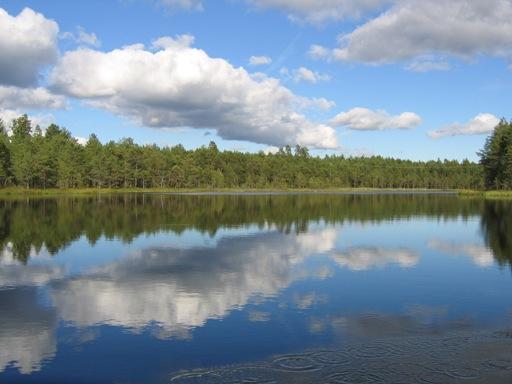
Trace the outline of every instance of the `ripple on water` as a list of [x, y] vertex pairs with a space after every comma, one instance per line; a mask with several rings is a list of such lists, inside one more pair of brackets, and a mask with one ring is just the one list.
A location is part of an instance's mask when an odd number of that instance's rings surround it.
[[245, 366], [234, 368], [226, 372], [222, 376], [222, 383], [259, 384], [277, 384], [278, 382], [275, 377], [274, 370], [269, 367], [261, 366], [257, 365], [253, 366], [247, 365], [249, 366]]
[[219, 383], [222, 376], [220, 373], [211, 371], [196, 371], [194, 372], [187, 372], [176, 375], [169, 380], [173, 383], [187, 384], [202, 383], [200, 384], [209, 383]]
[[420, 383], [431, 384], [443, 384], [447, 383], [450, 379], [450, 377], [445, 373], [434, 371], [426, 371], [418, 375], [418, 379]]
[[329, 350], [323, 350], [319, 351], [315, 351], [310, 355], [312, 359], [321, 365], [346, 365], [350, 364], [352, 360], [350, 356], [347, 352], [343, 351]]
[[478, 369], [470, 367], [462, 366], [460, 367], [455, 367], [448, 370], [447, 373], [450, 377], [457, 379], [466, 380], [472, 380], [481, 378], [481, 371]]
[[385, 369], [389, 372], [395, 376], [400, 376], [415, 377], [419, 374], [425, 371], [425, 367], [421, 365], [416, 363], [402, 362], [392, 363], [387, 365]]
[[397, 351], [392, 345], [385, 343], [374, 343], [366, 345], [360, 345], [349, 348], [348, 351], [349, 355], [354, 358], [365, 359], [379, 359], [386, 358], [392, 356], [396, 356]]
[[483, 362], [483, 365], [487, 367], [492, 369], [507, 370], [507, 371], [512, 370], [512, 359], [506, 358], [504, 359], [490, 359]]
[[383, 384], [387, 383], [386, 375], [381, 373], [376, 372], [372, 372], [366, 369], [361, 369], [357, 370], [347, 370], [340, 372], [333, 373], [327, 376], [323, 382], [327, 384]]
[[[200, 370], [178, 374], [171, 379], [172, 383], [191, 384], [195, 383], [210, 384], [268, 384], [306, 382], [334, 384], [382, 384], [386, 383], [401, 384], [441, 384], [466, 381], [470, 382], [481, 381], [489, 370], [512, 372], [512, 357], [506, 354], [487, 355], [487, 360], [475, 365], [462, 358], [467, 347], [472, 345], [478, 339], [459, 334], [452, 337], [407, 339], [398, 341], [386, 340], [364, 344], [353, 345], [340, 349], [327, 349], [308, 351], [304, 353], [277, 356], [260, 364], [248, 364], [209, 370]], [[496, 334], [486, 336], [493, 338]]]
[[322, 366], [312, 358], [310, 354], [294, 354], [292, 355], [286, 355], [275, 358], [272, 362], [273, 366], [277, 369], [285, 371], [296, 372], [312, 372], [320, 370]]

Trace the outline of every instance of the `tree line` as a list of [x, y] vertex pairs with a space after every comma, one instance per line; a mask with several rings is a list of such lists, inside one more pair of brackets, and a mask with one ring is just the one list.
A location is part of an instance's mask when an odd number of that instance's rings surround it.
[[512, 189], [512, 121], [508, 122], [503, 118], [493, 132], [487, 139], [483, 149], [479, 154], [484, 171], [484, 184], [487, 189]]
[[[282, 148], [276, 153], [243, 153], [235, 151], [219, 151], [215, 143], [192, 150], [187, 150], [181, 145], [170, 147], [136, 144], [130, 137], [102, 144], [93, 133], [85, 145], [81, 144], [64, 128], [52, 123], [44, 133], [39, 126], [34, 127], [28, 116], [24, 115], [10, 122], [9, 126], [0, 121], [0, 186], [15, 186], [29, 188], [210, 188], [350, 188], [358, 187], [383, 188], [482, 189], [484, 185], [489, 186], [487, 172], [494, 160], [482, 160], [483, 165], [465, 160], [460, 162], [453, 160], [419, 161], [403, 160], [378, 156], [364, 157], [348, 157], [341, 155], [311, 156], [307, 148], [299, 146]], [[499, 188], [512, 186], [510, 175], [504, 176], [495, 176], [499, 183], [491, 185]], [[489, 152], [494, 156], [494, 145], [488, 142]]]

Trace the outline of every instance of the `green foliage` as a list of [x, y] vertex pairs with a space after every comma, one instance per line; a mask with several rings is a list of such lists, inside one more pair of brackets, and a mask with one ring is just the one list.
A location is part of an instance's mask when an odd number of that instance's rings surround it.
[[500, 190], [501, 189], [512, 189], [512, 123], [502, 119], [491, 135], [487, 139], [483, 150], [479, 153], [484, 172], [484, 177], [485, 187], [488, 189]]
[[[187, 150], [180, 145], [171, 148], [152, 145], [139, 145], [129, 138], [102, 144], [95, 135], [91, 135], [85, 146], [80, 145], [67, 130], [54, 124], [48, 127], [44, 135], [38, 127], [33, 130], [30, 121], [25, 114], [11, 123], [12, 136], [8, 137], [0, 123], [0, 185], [30, 188], [199, 188], [207, 189], [222, 188], [314, 188], [397, 188], [478, 189], [483, 187], [482, 167], [477, 163], [442, 160], [423, 162], [385, 158], [380, 156], [362, 157], [327, 156], [323, 158], [311, 156], [307, 148], [299, 146], [281, 148], [276, 154], [254, 153], [244, 153], [233, 151], [220, 151], [214, 142], [194, 150]], [[512, 172], [512, 149], [507, 155], [508, 172]]]

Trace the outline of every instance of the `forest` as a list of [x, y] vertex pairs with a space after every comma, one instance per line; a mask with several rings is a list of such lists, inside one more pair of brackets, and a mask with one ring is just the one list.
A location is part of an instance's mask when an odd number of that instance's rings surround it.
[[487, 139], [484, 148], [479, 154], [481, 159], [481, 163], [483, 167], [484, 183], [486, 189], [502, 190], [503, 189], [508, 190], [512, 189], [512, 121], [508, 122], [502, 119], [491, 135]]
[[503, 189], [512, 188], [512, 125], [503, 120], [490, 137], [481, 153], [481, 163], [451, 160], [413, 161], [376, 156], [366, 157], [348, 157], [341, 155], [312, 156], [306, 147], [282, 147], [277, 153], [245, 153], [234, 151], [219, 151], [215, 143], [192, 150], [187, 150], [181, 145], [162, 147], [155, 145], [139, 145], [129, 138], [102, 144], [93, 133], [85, 145], [81, 144], [64, 128], [52, 123], [44, 132], [38, 125], [34, 127], [26, 114], [7, 124], [0, 120], [0, 187], [45, 188], [170, 188], [174, 189], [263, 188], [271, 189], [288, 188], [417, 188], [440, 189]]

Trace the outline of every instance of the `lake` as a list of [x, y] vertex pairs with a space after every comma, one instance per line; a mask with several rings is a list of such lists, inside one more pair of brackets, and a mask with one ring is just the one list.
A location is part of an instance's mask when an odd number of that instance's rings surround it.
[[452, 194], [325, 194], [137, 194], [0, 200], [0, 383], [443, 383], [512, 383], [512, 202], [458, 197]]

